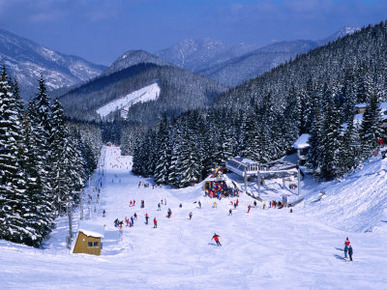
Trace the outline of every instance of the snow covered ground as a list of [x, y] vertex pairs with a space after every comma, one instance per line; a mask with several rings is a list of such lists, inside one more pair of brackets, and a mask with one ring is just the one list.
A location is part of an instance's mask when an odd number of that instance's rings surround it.
[[102, 107], [97, 110], [97, 113], [103, 118], [115, 111], [120, 110], [123, 118], [126, 118], [126, 116], [123, 112], [127, 113], [130, 107], [135, 104], [139, 102], [143, 103], [148, 101], [155, 100], [159, 97], [160, 93], [160, 88], [157, 83], [155, 83], [135, 91], [123, 97], [108, 103]]
[[[91, 180], [91, 186], [85, 189], [85, 195], [92, 193], [94, 202], [84, 204], [84, 217], [90, 221], [105, 227], [102, 255], [70, 254], [66, 247], [65, 238], [68, 230], [66, 218], [60, 218], [57, 226], [42, 250], [0, 241], [0, 289], [7, 289], [150, 289], [208, 289], [216, 287], [225, 289], [386, 289], [387, 281], [387, 216], [386, 212], [387, 180], [386, 163], [377, 156], [365, 164], [363, 169], [339, 182], [324, 183], [317, 185], [307, 178], [302, 190], [306, 200], [294, 207], [292, 214], [288, 209], [262, 209], [261, 202], [247, 214], [247, 206], [254, 201], [249, 196], [241, 194], [239, 207], [229, 216], [230, 201], [235, 199], [222, 199], [216, 208], [212, 207], [214, 200], [202, 197], [201, 184], [185, 189], [138, 187], [139, 181], [152, 182], [130, 173], [131, 157], [122, 157], [118, 147], [104, 147], [100, 166]], [[131, 228], [124, 227], [122, 231], [114, 227], [113, 222], [116, 218], [132, 217], [136, 212], [138, 219]], [[348, 235], [354, 250], [354, 262], [343, 259], [343, 242]], [[211, 238], [215, 231], [219, 236], [223, 247], [216, 247]], [[95, 185], [100, 183], [100, 177], [102, 182], [100, 199], [97, 204]], [[325, 189], [326, 195], [321, 201], [316, 201], [319, 191]], [[163, 198], [168, 202], [158, 212], [157, 205]], [[73, 217], [74, 224], [78, 222], [80, 215], [79, 209]], [[146, 226], [144, 216], [147, 212], [150, 217], [150, 224]], [[152, 220], [155, 216], [158, 221], [158, 228], [154, 230]], [[172, 218], [166, 218], [167, 208], [172, 209]], [[135, 207], [129, 207], [130, 200], [136, 200]], [[140, 200], [145, 200], [145, 208], [140, 208]], [[193, 214], [192, 221], [187, 218], [191, 210]], [[106, 217], [102, 216], [102, 210], [106, 210]], [[200, 199], [203, 208], [197, 207]]]

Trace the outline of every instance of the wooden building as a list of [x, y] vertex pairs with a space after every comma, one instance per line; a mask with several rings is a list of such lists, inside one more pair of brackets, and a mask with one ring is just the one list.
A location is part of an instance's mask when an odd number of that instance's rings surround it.
[[101, 255], [102, 243], [102, 238], [104, 238], [103, 231], [104, 233], [104, 227], [84, 222], [79, 224], [78, 233], [73, 246], [72, 253], [83, 253], [97, 255]]

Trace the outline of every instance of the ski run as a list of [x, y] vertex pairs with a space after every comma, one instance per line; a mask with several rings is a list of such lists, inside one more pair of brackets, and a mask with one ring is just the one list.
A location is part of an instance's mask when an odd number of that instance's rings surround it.
[[[84, 254], [72, 254], [66, 246], [66, 237], [68, 233], [68, 216], [58, 218], [56, 227], [41, 250], [0, 240], [0, 289], [212, 289], [216, 287], [220, 289], [387, 289], [387, 159], [376, 156], [367, 161], [362, 168], [341, 180], [316, 184], [309, 175], [302, 183], [302, 196], [297, 196], [296, 191], [289, 196], [289, 202], [305, 198], [293, 208], [292, 214], [288, 208], [276, 209], [262, 206], [261, 201], [248, 212], [248, 206], [253, 204], [254, 200], [244, 193], [240, 193], [238, 207], [229, 214], [237, 198], [212, 199], [203, 196], [203, 183], [184, 189], [172, 189], [168, 187], [153, 187], [152, 180], [142, 178], [131, 173], [131, 156], [120, 156], [120, 147], [103, 146], [99, 167], [84, 190], [83, 207], [84, 221], [104, 227], [103, 247], [100, 256]], [[276, 182], [266, 180], [266, 190], [261, 196], [264, 200], [280, 200], [280, 195], [275, 188]], [[350, 240], [353, 251], [353, 263], [344, 258], [344, 243], [347, 236]], [[79, 208], [73, 212], [72, 220], [74, 236], [74, 244], [81, 213]], [[132, 228], [126, 226], [125, 217], [129, 219], [136, 213], [137, 217]], [[220, 236], [221, 248], [211, 239], [215, 233]], [[124, 221], [122, 229], [113, 225], [116, 219]], [[145, 224], [145, 213], [149, 214], [149, 225]], [[158, 220], [158, 228], [153, 227], [153, 218]], [[170, 219], [166, 217], [169, 207], [172, 212]], [[131, 208], [130, 201], [137, 201]], [[140, 208], [143, 199], [145, 207]], [[323, 190], [325, 195], [318, 197]]]

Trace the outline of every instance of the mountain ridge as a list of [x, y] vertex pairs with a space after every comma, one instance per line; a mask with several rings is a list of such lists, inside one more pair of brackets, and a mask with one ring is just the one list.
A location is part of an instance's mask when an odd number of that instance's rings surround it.
[[18, 36], [6, 30], [0, 29], [0, 62], [5, 65], [10, 76], [17, 79], [21, 95], [25, 100], [34, 96], [38, 86], [38, 78], [42, 75], [46, 81], [46, 85], [48, 90], [58, 89], [65, 86], [70, 86], [90, 79], [102, 73], [106, 67], [101, 65], [94, 64], [80, 57], [69, 55], [54, 51], [26, 38]]

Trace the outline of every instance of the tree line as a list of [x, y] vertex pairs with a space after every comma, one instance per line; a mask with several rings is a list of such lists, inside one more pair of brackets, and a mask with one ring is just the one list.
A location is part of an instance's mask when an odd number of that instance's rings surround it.
[[39, 78], [39, 86], [37, 95], [25, 107], [20, 96], [17, 82], [9, 78], [3, 66], [0, 82], [0, 239], [3, 239], [36, 247], [40, 247], [45, 238], [55, 226], [55, 218], [65, 213], [69, 202], [73, 205], [77, 204], [85, 181], [96, 166], [101, 143], [99, 130], [94, 130], [92, 125], [73, 123], [69, 124], [66, 120], [62, 105], [56, 100], [52, 102], [47, 92], [43, 77]]
[[[377, 25], [364, 28], [360, 31], [303, 55], [229, 91], [219, 98], [211, 108], [190, 111], [175, 119], [162, 118], [156, 126], [126, 129], [121, 137], [123, 148], [133, 155], [134, 161], [133, 171], [141, 175], [154, 177], [157, 183], [183, 187], [202, 180], [214, 166], [222, 166], [230, 156], [240, 156], [250, 158], [261, 163], [265, 163], [283, 156], [292, 151], [292, 145], [303, 132], [311, 135], [310, 141], [309, 162], [313, 169], [317, 178], [327, 180], [339, 177], [353, 170], [372, 153], [378, 145], [377, 140], [387, 134], [380, 128], [381, 116], [379, 103], [387, 100], [387, 21]], [[360, 126], [354, 120], [356, 103], [369, 103]]]

